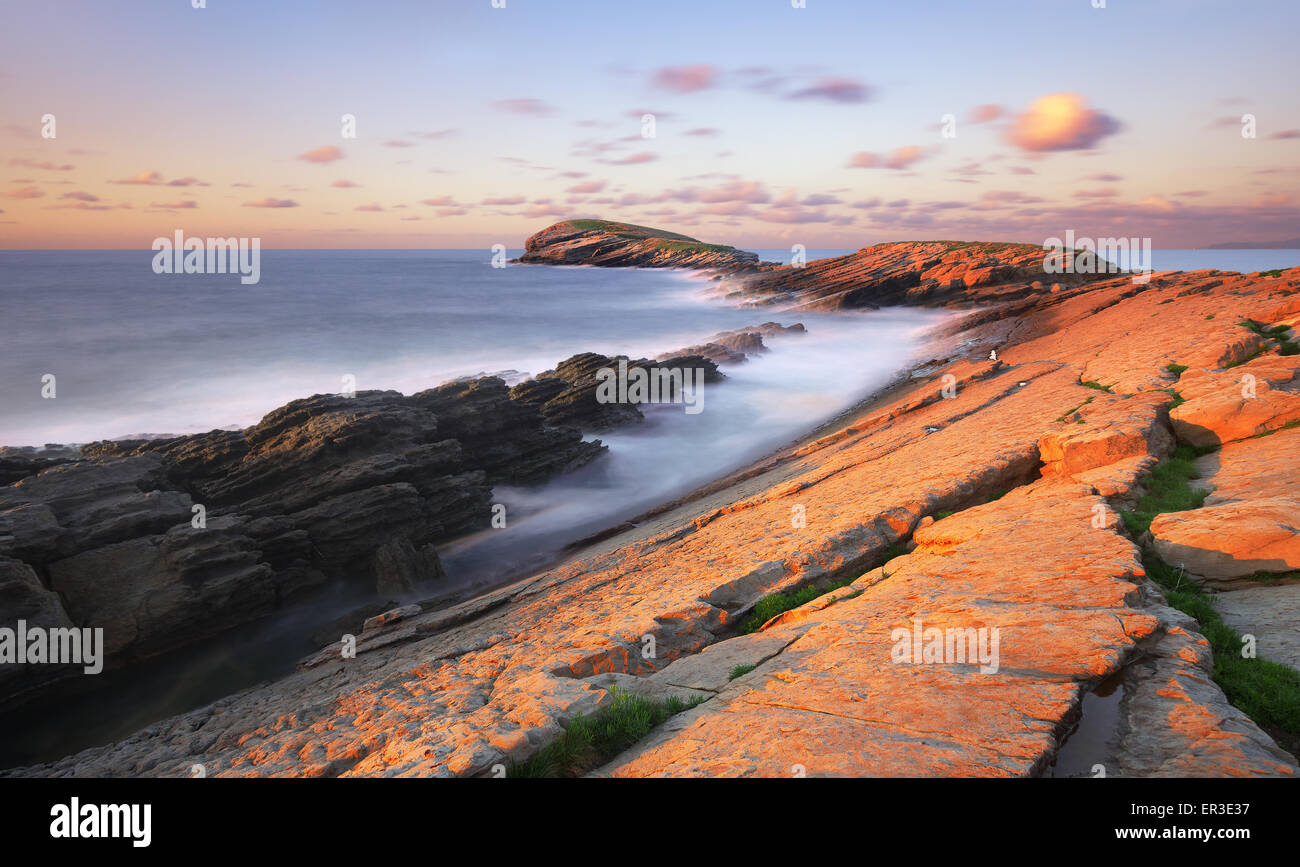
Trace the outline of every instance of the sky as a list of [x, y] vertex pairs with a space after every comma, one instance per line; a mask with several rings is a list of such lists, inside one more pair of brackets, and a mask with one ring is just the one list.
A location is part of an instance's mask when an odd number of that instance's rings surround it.
[[503, 0], [308, 0], [0, 0], [0, 249], [147, 249], [161, 236], [258, 237], [264, 248], [519, 248], [527, 236], [560, 219], [596, 217], [656, 226], [750, 249], [846, 249], [907, 238], [1041, 242], [1053, 237], [1141, 237], [1164, 249], [1300, 238], [1299, 2], [1276, 0], [805, 0]]

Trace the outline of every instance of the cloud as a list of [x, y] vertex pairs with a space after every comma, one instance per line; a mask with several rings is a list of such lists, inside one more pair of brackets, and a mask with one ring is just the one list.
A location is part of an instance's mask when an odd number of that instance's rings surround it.
[[346, 179], [338, 179], [331, 184], [331, 187], [336, 188], [354, 188], [360, 186], [353, 181]]
[[177, 179], [167, 182], [167, 186], [179, 187], [198, 186], [210, 186], [210, 184], [203, 182], [196, 178], [191, 176]]
[[869, 101], [872, 95], [871, 87], [851, 79], [841, 78], [821, 78], [809, 86], [795, 91], [787, 95], [788, 99], [800, 100], [805, 99], [822, 99], [839, 103], [861, 103]]
[[335, 146], [323, 146], [298, 155], [296, 159], [303, 161], [314, 163], [329, 163], [343, 158], [344, 154], [342, 150]]
[[603, 191], [607, 184], [605, 181], [595, 180], [578, 183], [566, 189], [566, 192], [577, 194], [591, 194]]
[[690, 136], [714, 136], [719, 134], [721, 131], [715, 128], [700, 127], [698, 128], [694, 128], [686, 131], [685, 135]]
[[841, 203], [842, 201], [839, 197], [827, 194], [810, 194], [800, 201], [800, 205], [813, 207]]
[[290, 208], [299, 206], [296, 201], [269, 197], [263, 197], [265, 198], [243, 203], [244, 207], [267, 208]]
[[995, 120], [1003, 116], [1006, 110], [1003, 106], [995, 104], [981, 104], [972, 109], [968, 122], [974, 124], [981, 124]]
[[33, 169], [56, 171], [70, 171], [76, 167], [70, 164], [58, 165], [49, 161], [37, 161], [26, 158], [17, 157], [9, 160], [9, 165], [15, 165]]
[[99, 202], [99, 197], [89, 193], [78, 191], [71, 191], [60, 196], [59, 199], [70, 199], [87, 202]]
[[639, 152], [617, 160], [601, 160], [601, 162], [612, 165], [629, 165], [646, 163], [654, 161], [658, 159], [658, 155], [652, 152]]
[[916, 145], [910, 145], [895, 149], [891, 154], [885, 157], [869, 152], [859, 152], [852, 155], [847, 166], [853, 168], [875, 168], [882, 167], [897, 170], [905, 169], [913, 163], [922, 159], [926, 156], [926, 148]]
[[1119, 195], [1118, 189], [1112, 187], [1093, 190], [1083, 190], [1075, 191], [1072, 195], [1076, 198], [1112, 198]]
[[1086, 149], [1094, 146], [1104, 137], [1119, 131], [1122, 126], [1120, 122], [1099, 111], [1088, 108], [1082, 97], [1071, 93], [1059, 93], [1041, 97], [1033, 102], [1028, 109], [1017, 117], [1007, 133], [1008, 141], [1026, 151], [1039, 152]]
[[45, 193], [37, 188], [32, 186], [21, 187], [10, 190], [5, 196], [16, 199], [31, 199], [43, 197]]
[[522, 204], [526, 201], [526, 197], [519, 195], [512, 196], [489, 198], [485, 198], [480, 203], [485, 206], [509, 206]]
[[718, 76], [717, 68], [708, 64], [694, 64], [659, 68], [654, 74], [653, 85], [658, 88], [679, 93], [686, 93], [700, 91], [714, 86]]
[[446, 195], [421, 200], [420, 203], [431, 207], [443, 207], [458, 208], [462, 206], [457, 203], [452, 196]]
[[418, 138], [433, 140], [454, 136], [458, 134], [459, 130], [455, 128], [447, 128], [428, 132], [415, 134]]
[[383, 207], [376, 203], [372, 203], [367, 205], [361, 205], [354, 208], [355, 211], [366, 212], [383, 212]]
[[1107, 183], [1112, 183], [1124, 180], [1123, 176], [1113, 173], [1101, 173], [1088, 176], [1084, 179]]
[[1271, 139], [1293, 139], [1300, 138], [1300, 129], [1291, 129], [1278, 132], [1270, 136]]
[[1137, 209], [1144, 211], [1159, 214], [1169, 214], [1178, 211], [1182, 206], [1159, 195], [1153, 195], [1142, 200], [1137, 203]]
[[533, 115], [537, 116], [548, 115], [554, 112], [554, 108], [539, 99], [531, 98], [516, 98], [496, 101], [491, 104], [500, 111], [514, 114]]
[[109, 183], [132, 185], [156, 185], [162, 183], [162, 176], [160, 172], [152, 170], [147, 170], [129, 178], [119, 180], [109, 181]]
[[384, 147], [401, 148], [405, 148], [414, 146], [414, 143], [407, 141], [394, 139], [383, 142]]
[[151, 207], [170, 210], [187, 209], [197, 209], [198, 205], [196, 201], [192, 200], [178, 200], [178, 201], [163, 203], [152, 203]]

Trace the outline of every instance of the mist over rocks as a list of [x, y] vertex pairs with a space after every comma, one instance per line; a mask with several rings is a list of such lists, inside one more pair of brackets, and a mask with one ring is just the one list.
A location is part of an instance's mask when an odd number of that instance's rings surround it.
[[[431, 593], [447, 576], [434, 546], [490, 525], [493, 485], [534, 485], [575, 470], [604, 455], [605, 445], [585, 435], [642, 420], [642, 412], [632, 403], [597, 403], [596, 371], [629, 359], [585, 352], [511, 389], [496, 375], [456, 380], [408, 396], [392, 390], [311, 396], [272, 410], [252, 427], [182, 436], [96, 441], [79, 447], [8, 448], [0, 452], [0, 469], [10, 480], [0, 491], [0, 557], [6, 565], [6, 593], [0, 594], [0, 620], [7, 622], [24, 613], [56, 622], [90, 623], [105, 628], [110, 669], [204, 640], [342, 585], [387, 601]], [[712, 358], [678, 354], [662, 361], [636, 360], [633, 366], [700, 370], [705, 383], [724, 379]], [[24, 672], [24, 687], [40, 680], [41, 670]], [[756, 327], [755, 335], [785, 330], [771, 323]]]

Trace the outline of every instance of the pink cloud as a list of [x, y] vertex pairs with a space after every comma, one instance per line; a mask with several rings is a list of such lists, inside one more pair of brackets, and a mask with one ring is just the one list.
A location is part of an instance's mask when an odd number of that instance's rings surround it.
[[812, 85], [790, 93], [787, 98], [792, 99], [821, 99], [841, 103], [861, 103], [870, 100], [872, 92], [870, 87], [854, 80], [843, 78], [823, 78], [816, 81]]
[[852, 155], [847, 166], [853, 168], [872, 168], [883, 167], [896, 170], [901, 170], [922, 159], [926, 156], [926, 148], [916, 145], [910, 145], [895, 149], [889, 156], [884, 157], [868, 152], [859, 152]]
[[997, 119], [1003, 116], [1005, 112], [1005, 107], [995, 104], [981, 104], [972, 109], [968, 122], [975, 124], [979, 124], [989, 122]]
[[178, 200], [178, 201], [163, 203], [152, 203], [151, 207], [170, 210], [185, 209], [194, 209], [198, 208], [197, 202], [193, 200]]
[[99, 202], [99, 197], [89, 193], [78, 191], [71, 191], [60, 196], [60, 199], [72, 199], [87, 202]]
[[340, 179], [335, 181], [331, 185], [332, 188], [354, 188], [360, 186], [353, 181], [346, 179]]
[[658, 155], [651, 152], [639, 152], [617, 160], [602, 160], [601, 162], [613, 165], [629, 165], [646, 163], [654, 161], [658, 159]]
[[593, 180], [578, 183], [566, 189], [566, 192], [578, 194], [591, 194], [601, 192], [607, 185], [605, 181]]
[[265, 208], [290, 208], [299, 206], [296, 201], [269, 197], [243, 203], [245, 207]]
[[329, 163], [343, 158], [344, 154], [342, 150], [335, 146], [323, 146], [298, 155], [296, 159], [303, 161], [314, 163]]
[[70, 164], [58, 165], [49, 161], [37, 161], [26, 158], [17, 157], [9, 160], [9, 165], [16, 165], [34, 169], [54, 171], [70, 171], [76, 167]]
[[210, 185], [191, 176], [177, 179], [167, 182], [168, 186], [180, 187], [197, 186], [208, 186]]
[[108, 182], [117, 184], [138, 185], [156, 185], [162, 183], [162, 176], [160, 172], [152, 170], [147, 170], [129, 178]]
[[7, 193], [7, 197], [17, 199], [31, 199], [43, 197], [45, 193], [35, 187], [30, 186], [16, 188]]
[[526, 197], [519, 195], [511, 196], [490, 198], [486, 198], [482, 200], [481, 204], [485, 206], [509, 206], [522, 204], [526, 201]]
[[679, 93], [697, 92], [713, 86], [718, 76], [718, 70], [714, 66], [707, 64], [695, 64], [660, 68], [654, 75], [653, 82], [655, 87]]
[[508, 113], [539, 116], [551, 114], [554, 110], [551, 106], [540, 100], [532, 98], [515, 98], [511, 99], [501, 100], [492, 103], [495, 108]]
[[1081, 96], [1070, 93], [1058, 93], [1041, 97], [1033, 102], [1028, 109], [1017, 117], [1007, 133], [1007, 140], [1026, 151], [1039, 152], [1086, 149], [1094, 146], [1103, 138], [1120, 130], [1122, 124], [1104, 113], [1089, 108]]
[[383, 212], [383, 207], [376, 203], [372, 203], [367, 205], [361, 205], [354, 208], [355, 211], [366, 212]]
[[699, 128], [694, 128], [686, 131], [685, 135], [690, 136], [714, 136], [719, 134], [721, 131], [715, 128], [701, 127]]

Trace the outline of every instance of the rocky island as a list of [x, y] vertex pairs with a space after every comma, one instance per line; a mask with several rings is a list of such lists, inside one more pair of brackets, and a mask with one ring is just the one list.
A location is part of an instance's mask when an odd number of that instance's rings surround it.
[[[705, 269], [729, 297], [786, 310], [925, 305], [961, 313], [933, 339], [929, 359], [853, 411], [756, 464], [606, 533], [554, 567], [453, 605], [406, 604], [359, 623], [354, 642], [334, 640], [285, 677], [148, 726], [132, 736], [8, 775], [185, 775], [197, 763], [210, 775], [378, 776], [576, 774], [619, 776], [1071, 776], [1295, 776], [1300, 615], [1300, 363], [1300, 271], [1045, 275], [1039, 247], [938, 241], [883, 244], [797, 268], [660, 230], [603, 221], [564, 221], [531, 237], [520, 263]], [[490, 376], [414, 394], [371, 392], [296, 400], [245, 431], [92, 446], [69, 458], [7, 456], [0, 506], [4, 620], [111, 624], [119, 657], [160, 652], [182, 641], [198, 612], [220, 612], [208, 626], [225, 630], [326, 580], [362, 581], [390, 594], [438, 580], [437, 543], [484, 519], [493, 483], [549, 477], [595, 459], [602, 447], [580, 435], [630, 421], [591, 399], [591, 371], [610, 358], [578, 356], [513, 389]], [[573, 755], [581, 721], [632, 703], [655, 709], [658, 726], [615, 751]], [[716, 369], [790, 326], [774, 323], [712, 338], [673, 357]], [[209, 507], [205, 534], [187, 532], [195, 503]], [[972, 654], [950, 659], [954, 632]], [[40, 683], [0, 684], [13, 695]]]

